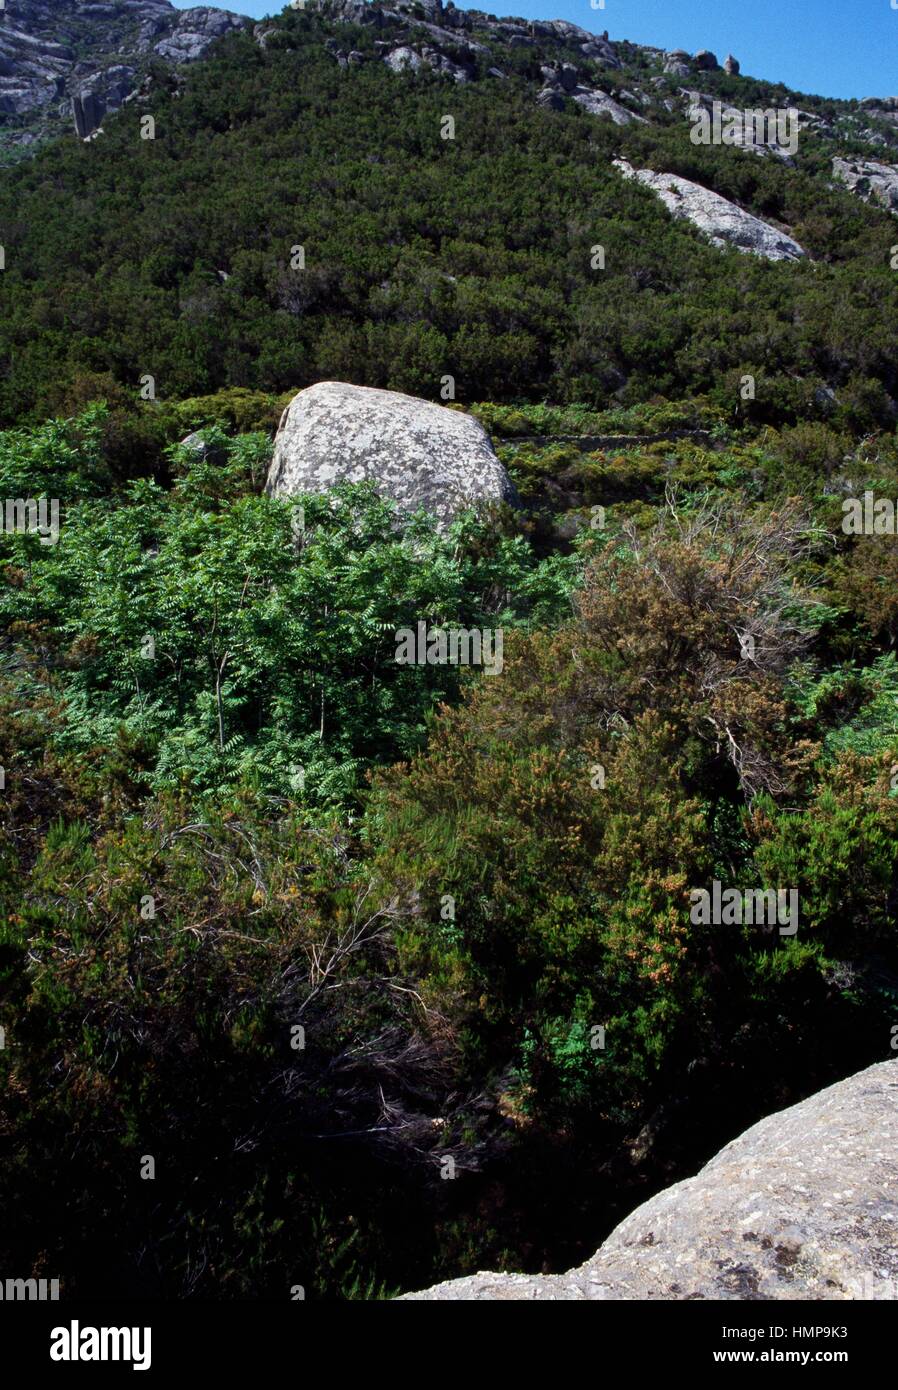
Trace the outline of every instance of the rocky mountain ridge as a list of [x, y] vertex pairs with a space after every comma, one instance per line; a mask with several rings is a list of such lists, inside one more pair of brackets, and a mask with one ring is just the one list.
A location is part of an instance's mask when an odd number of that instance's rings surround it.
[[[738, 78], [741, 64], [731, 53], [722, 64], [709, 49], [694, 53], [610, 40], [607, 29], [599, 35], [568, 21], [504, 18], [437, 0], [294, 0], [290, 8], [319, 15], [329, 23], [370, 26], [385, 37], [375, 43], [385, 64], [394, 70], [430, 68], [459, 83], [478, 79], [476, 58], [502, 57], [551, 44], [558, 49], [558, 61], [540, 67], [542, 86], [536, 99], [550, 106], [567, 95], [597, 114], [605, 112], [617, 122], [642, 118], [639, 108], [659, 99], [666, 110], [679, 103], [688, 114], [713, 98], [692, 86], [676, 90], [672, 103], [665, 78], [697, 79], [715, 74]], [[231, 11], [205, 6], [180, 11], [166, 0], [11, 0], [0, 14], [0, 118], [17, 118], [23, 145], [36, 139], [38, 116], [67, 115], [73, 97], [94, 97], [113, 110], [134, 90], [149, 61], [158, 59], [174, 67], [200, 59], [214, 40], [238, 28], [252, 26], [256, 40], [263, 46], [277, 34], [276, 20], [257, 23]], [[878, 146], [898, 145], [898, 97], [886, 96], [843, 105], [857, 107], [854, 122], [858, 136]], [[601, 73], [632, 75], [635, 80], [620, 102], [594, 85]], [[341, 66], [364, 60], [365, 54], [342, 47], [337, 36], [326, 38], [325, 46]], [[509, 75], [500, 66], [490, 65], [485, 74], [499, 79]], [[806, 123], [826, 129], [811, 113], [801, 112]]]
[[153, 60], [176, 66], [199, 59], [215, 39], [252, 21], [228, 11], [205, 6], [179, 11], [167, 0], [98, 0], [9, 0], [0, 13], [0, 116], [6, 129], [6, 142], [26, 147], [70, 127], [74, 110], [76, 131], [83, 136], [93, 133], [106, 110], [115, 110], [136, 90]]
[[[718, 119], [731, 124], [731, 140], [755, 155], [794, 163], [794, 144], [786, 145], [775, 127], [759, 134], [742, 120], [747, 106], [758, 106], [758, 84], [742, 76], [738, 59], [729, 53], [722, 64], [710, 50], [669, 50], [611, 40], [607, 30], [598, 35], [569, 21], [502, 18], [440, 0], [296, 0], [292, 7], [320, 21], [322, 45], [341, 69], [377, 61], [393, 73], [433, 73], [454, 84], [525, 79], [537, 104], [557, 112], [574, 103], [591, 116], [622, 126]], [[180, 70], [204, 56], [215, 39], [250, 26], [254, 40], [263, 49], [284, 39], [277, 19], [256, 23], [233, 12], [206, 7], [180, 11], [165, 0], [45, 0], [34, 6], [12, 0], [0, 16], [0, 142], [8, 159], [19, 157], [30, 147], [67, 130], [89, 140], [100, 134], [103, 117], [131, 100], [146, 101], [162, 63], [177, 84]], [[796, 128], [829, 148], [828, 180], [860, 197], [898, 213], [898, 97], [870, 97], [861, 102], [824, 102], [761, 83], [765, 104], [795, 110]], [[665, 202], [672, 214], [689, 220], [716, 246], [732, 245], [767, 259], [800, 259], [805, 253], [788, 226], [770, 224], [702, 187], [658, 169], [637, 171], [635, 177]], [[363, 52], [350, 42], [359, 25], [375, 36]]]

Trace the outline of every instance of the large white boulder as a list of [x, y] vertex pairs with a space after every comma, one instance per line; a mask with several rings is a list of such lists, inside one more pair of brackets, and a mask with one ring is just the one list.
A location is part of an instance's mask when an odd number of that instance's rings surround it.
[[635, 169], [624, 159], [612, 161], [625, 177], [637, 180], [656, 194], [675, 218], [689, 220], [718, 247], [733, 246], [737, 251], [753, 254], [773, 261], [802, 259], [806, 254], [803, 248], [790, 236], [707, 188], [678, 176], [645, 169]]
[[342, 482], [372, 481], [380, 494], [393, 500], [404, 513], [423, 508], [434, 514], [441, 529], [462, 510], [487, 502], [516, 502], [515, 491], [482, 426], [470, 415], [400, 393], [327, 381], [300, 391], [286, 408], [280, 422], [266, 485], [268, 495], [291, 495], [326, 492]]

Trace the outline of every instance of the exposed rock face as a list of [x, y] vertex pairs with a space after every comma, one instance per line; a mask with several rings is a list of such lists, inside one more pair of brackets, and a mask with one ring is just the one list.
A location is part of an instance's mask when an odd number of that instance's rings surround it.
[[236, 14], [207, 7], [201, 7], [180, 12], [170, 35], [154, 45], [154, 52], [171, 63], [178, 64], [194, 61], [201, 57], [211, 42], [235, 28], [248, 24], [248, 20]]
[[[521, 19], [497, 19], [480, 11], [456, 9], [451, 0], [444, 6], [440, 0], [393, 0], [376, 6], [360, 0], [308, 0], [328, 16], [373, 25], [379, 30], [398, 29], [396, 41], [388, 46], [391, 52], [383, 55], [386, 62], [397, 71], [428, 66], [457, 81], [470, 81], [474, 71], [463, 62], [459, 65], [458, 50], [464, 48], [472, 63], [476, 54], [488, 55], [492, 41], [511, 48], [530, 48], [546, 42], [577, 49], [596, 66], [611, 69], [621, 68], [621, 62], [607, 32], [597, 35], [566, 21], [532, 21]], [[489, 75], [503, 74], [501, 68], [487, 68]], [[554, 105], [548, 96], [542, 96], [542, 104]], [[478, 33], [478, 42], [469, 36], [475, 28]], [[479, 42], [485, 31], [489, 42]]]
[[684, 49], [670, 51], [666, 54], [663, 69], [665, 73], [682, 77], [688, 76], [691, 71], [691, 57]]
[[89, 137], [95, 130], [99, 128], [106, 108], [101, 98], [91, 92], [87, 92], [73, 98], [73, 116], [77, 134], [83, 139]]
[[885, 97], [874, 97], [862, 99], [859, 104], [864, 111], [892, 124], [898, 124], [898, 96], [889, 96]]
[[223, 466], [227, 460], [227, 450], [219, 444], [213, 444], [207, 441], [203, 431], [193, 431], [180, 441], [180, 447], [190, 450], [197, 458], [217, 466]]
[[441, 0], [393, 0], [393, 6], [397, 11], [412, 13], [416, 11], [422, 11], [429, 22], [440, 23], [442, 18], [442, 5]]
[[266, 486], [269, 496], [325, 492], [341, 482], [371, 481], [382, 495], [392, 499], [404, 513], [423, 507], [434, 514], [443, 528], [459, 511], [482, 502], [516, 502], [515, 491], [482, 426], [469, 415], [403, 394], [333, 382], [321, 382], [300, 392], [287, 407], [280, 423]]
[[564, 93], [559, 89], [547, 87], [538, 92], [536, 100], [538, 104], [548, 109], [561, 111], [565, 108]]
[[898, 1062], [890, 1061], [872, 1067], [758, 1123], [724, 1149], [694, 1177], [678, 1183], [640, 1206], [616, 1228], [593, 1258], [561, 1276], [478, 1274], [404, 1296], [410, 1300], [478, 1299], [615, 1300], [795, 1300], [898, 1299]]
[[701, 71], [709, 71], [717, 69], [719, 66], [716, 56], [710, 50], [699, 50], [694, 56], [693, 60], [696, 68]]
[[[438, 50], [425, 44], [420, 50], [407, 46], [401, 46], [388, 52], [384, 56], [383, 60], [394, 72], [417, 71], [422, 67], [427, 66], [458, 82], [467, 82], [471, 76], [469, 70], [452, 61]], [[363, 61], [363, 55], [357, 53], [354, 59], [351, 53], [345, 61]]]
[[423, 64], [424, 59], [416, 50], [407, 46], [400, 46], [384, 55], [383, 61], [395, 72], [407, 70], [417, 71]]
[[623, 125], [636, 121], [644, 122], [644, 118], [632, 112], [600, 89], [593, 89], [580, 84], [576, 67], [567, 63], [559, 63], [552, 67], [544, 66], [540, 70], [546, 85], [537, 95], [538, 104], [560, 111], [564, 108], [564, 97], [569, 96], [592, 115], [609, 115], [615, 124]]
[[0, 15], [0, 114], [19, 117], [67, 114], [74, 109], [74, 99], [81, 99], [81, 110], [74, 113], [79, 134], [90, 134], [97, 112], [117, 109], [138, 83], [137, 67], [154, 56], [176, 65], [200, 58], [213, 40], [232, 29], [252, 22], [228, 11], [204, 7], [178, 11], [166, 0], [110, 0], [106, 3], [87, 3], [83, 0], [8, 0]]
[[898, 213], [898, 166], [868, 161], [858, 161], [839, 158], [834, 158], [832, 162], [833, 176], [846, 185], [859, 197], [867, 202], [874, 201], [880, 203], [894, 213]]
[[724, 63], [724, 71], [729, 75], [739, 75], [740, 71], [740, 65], [738, 60], [733, 55], [728, 54]]
[[754, 254], [770, 260], [799, 260], [805, 255], [803, 248], [791, 237], [717, 194], [695, 183], [670, 174], [660, 174], [650, 170], [636, 170], [624, 160], [615, 160], [614, 164], [627, 178], [636, 179], [654, 192], [665, 204], [672, 216], [692, 222], [718, 247], [732, 246], [741, 252]]
[[898, 128], [898, 96], [888, 96], [876, 98], [865, 98], [859, 103], [862, 115], [874, 117], [883, 124], [891, 135], [885, 135], [881, 129], [865, 126], [857, 129], [856, 133], [859, 138], [871, 144], [886, 148], [894, 151], [895, 145], [894, 136]]
[[[681, 88], [679, 94], [686, 106], [686, 117], [695, 124], [705, 111], [713, 119], [716, 114], [725, 133], [724, 143], [743, 148], [758, 156], [775, 155], [787, 163], [792, 163], [790, 147], [792, 136], [805, 125], [814, 123], [815, 118], [797, 111], [797, 130], [774, 109], [767, 110], [735, 107], [709, 94], [693, 89]], [[785, 141], [784, 146], [779, 143], [781, 134]]]
[[598, 63], [603, 67], [610, 69], [617, 69], [621, 68], [621, 62], [613, 45], [607, 40], [607, 32], [602, 38], [592, 38], [588, 41], [580, 45], [580, 51], [587, 57]]
[[578, 75], [577, 70], [572, 64], [560, 64], [554, 67], [544, 66], [540, 70], [547, 87], [559, 87], [568, 92], [573, 92], [578, 86]]
[[592, 90], [579, 87], [572, 95], [574, 100], [592, 115], [608, 115], [616, 125], [623, 125], [635, 122], [646, 123], [645, 118], [629, 110], [599, 89]]
[[[622, 66], [614, 44], [610, 41], [607, 29], [600, 35], [589, 34], [572, 26], [567, 26], [572, 30], [576, 29], [576, 33], [561, 35], [556, 27], [556, 37], [566, 37], [570, 42], [579, 43], [580, 52], [603, 68], [618, 69]], [[555, 25], [559, 26], [565, 22], [558, 21]]]

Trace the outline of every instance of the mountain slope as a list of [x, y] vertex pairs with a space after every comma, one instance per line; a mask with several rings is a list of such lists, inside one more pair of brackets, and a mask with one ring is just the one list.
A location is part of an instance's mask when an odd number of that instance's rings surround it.
[[[898, 303], [890, 256], [896, 226], [888, 210], [831, 181], [833, 155], [865, 157], [896, 140], [894, 128], [855, 105], [801, 97], [698, 62], [703, 92], [683, 91], [664, 53], [593, 37], [571, 25], [497, 21], [433, 4], [414, 13], [353, 0], [316, 12], [292, 11], [224, 39], [206, 58], [127, 104], [88, 146], [71, 136], [10, 172], [0, 198], [0, 226], [6, 253], [0, 411], [6, 420], [62, 405], [81, 377], [113, 378], [136, 392], [144, 374], [167, 399], [234, 385], [279, 391], [331, 377], [439, 398], [443, 377], [452, 376], [458, 400], [556, 398], [600, 405], [706, 393], [739, 410], [742, 377], [755, 377], [756, 399], [744, 412], [772, 421], [832, 413], [834, 396], [844, 424], [865, 428], [892, 421], [898, 396], [891, 329]], [[763, 220], [807, 252], [802, 263], [773, 265], [714, 246], [687, 222], [674, 220], [651, 190], [630, 184], [613, 163], [619, 156], [638, 168], [690, 180]], [[689, 114], [698, 99], [750, 105], [796, 101], [804, 113], [796, 155], [691, 143]], [[619, 124], [578, 97], [599, 93], [638, 119]], [[142, 139], [144, 116], [155, 119], [154, 139]]]
[[70, 124], [73, 99], [92, 98], [92, 112], [117, 109], [138, 84], [152, 60], [174, 65], [198, 59], [217, 37], [250, 21], [226, 11], [205, 7], [177, 11], [167, 0], [104, 0], [100, 3], [87, 3], [83, 0], [9, 0], [0, 14], [0, 148], [26, 148]]
[[[636, 1202], [691, 1172], [755, 1119], [883, 1057], [897, 1003], [898, 539], [845, 532], [843, 502], [897, 497], [894, 216], [867, 191], [862, 166], [893, 159], [889, 108], [805, 98], [694, 57], [592, 38], [574, 26], [501, 21], [432, 4], [409, 11], [382, 4], [294, 12], [223, 37], [198, 62], [154, 72], [87, 143], [69, 129], [0, 180], [0, 415], [5, 530], [0, 540], [0, 990], [0, 1135], [16, 1136], [0, 1167], [1, 1263], [16, 1274], [61, 1273], [62, 1296], [268, 1300], [374, 1297], [494, 1267], [545, 1273], [581, 1264]], [[467, 405], [488, 432], [523, 506], [457, 521], [447, 536], [423, 516], [404, 522], [367, 486], [293, 500], [263, 492], [274, 429], [298, 386], [333, 377]], [[690, 132], [718, 103], [800, 107], [800, 140], [695, 145]], [[399, 642], [419, 626], [504, 639], [502, 673], [396, 661]], [[706, 922], [690, 904], [725, 881], [753, 905], [780, 886], [800, 902], [800, 931], [782, 936], [769, 920]], [[768, 234], [801, 247], [797, 261], [758, 255]], [[48, 538], [28, 524], [40, 497], [57, 519]], [[834, 158], [858, 175], [856, 190], [832, 179]], [[761, 225], [742, 250], [720, 231]], [[141, 1180], [146, 1157], [159, 1159], [158, 1182]]]

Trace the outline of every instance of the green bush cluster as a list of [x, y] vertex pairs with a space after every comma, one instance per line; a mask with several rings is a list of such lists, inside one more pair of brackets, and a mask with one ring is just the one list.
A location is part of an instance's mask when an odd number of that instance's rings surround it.
[[[116, 405], [0, 435], [0, 491], [62, 498], [59, 544], [13, 533], [0, 537], [0, 765], [0, 959], [4, 1256], [15, 1269], [62, 1272], [67, 1293], [127, 1291], [138, 1297], [263, 1297], [370, 1298], [483, 1266], [562, 1268], [591, 1252], [625, 1199], [689, 1170], [758, 1116], [888, 1053], [898, 984], [895, 912], [898, 728], [890, 598], [875, 573], [895, 558], [890, 537], [845, 537], [827, 490], [895, 476], [893, 441], [854, 440], [820, 424], [644, 446], [582, 460], [572, 446], [512, 446], [544, 485], [578, 487], [610, 508], [605, 528], [588, 526], [566, 553], [526, 538], [535, 520], [465, 517], [439, 537], [426, 517], [402, 519], [364, 487], [290, 503], [259, 495], [271, 447], [268, 431], [228, 432], [234, 424], [265, 425], [270, 402], [229, 393], [230, 402], [186, 403], [177, 428], [211, 419], [196, 448], [160, 442], [138, 478], [114, 467]], [[395, 630], [420, 618], [507, 629], [502, 676], [459, 680], [454, 668], [396, 666]], [[689, 895], [713, 882], [799, 891], [797, 935], [693, 923]], [[737, 633], [757, 632], [756, 661], [743, 660]], [[146, 1155], [158, 1165], [153, 1183], [139, 1176]], [[449, 1157], [459, 1181], [440, 1180]]]

